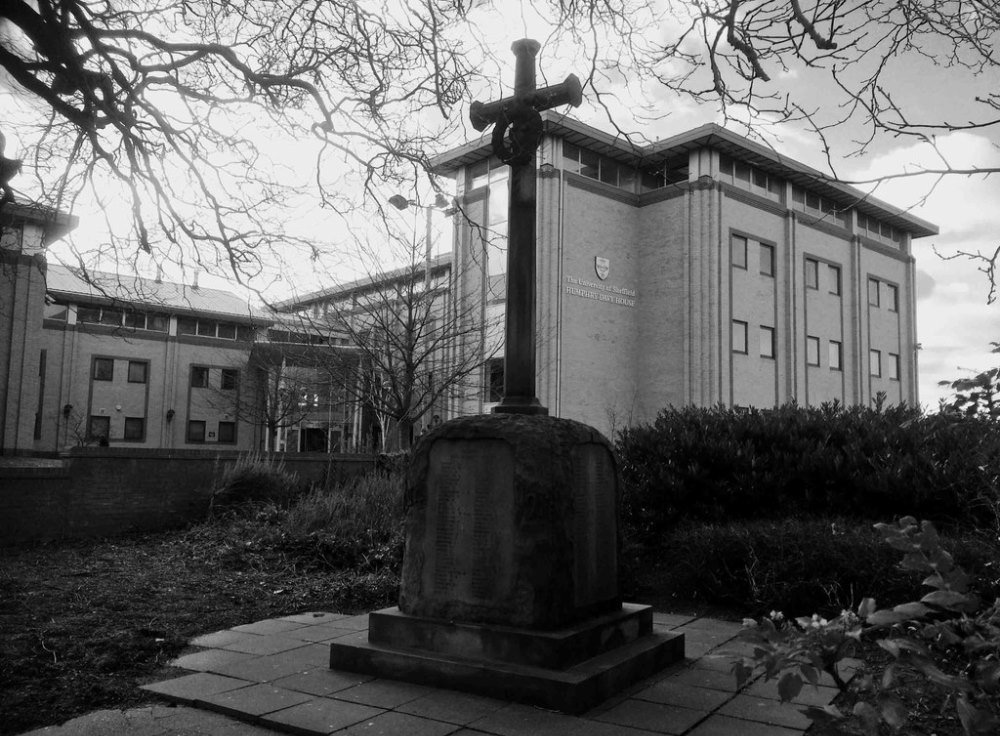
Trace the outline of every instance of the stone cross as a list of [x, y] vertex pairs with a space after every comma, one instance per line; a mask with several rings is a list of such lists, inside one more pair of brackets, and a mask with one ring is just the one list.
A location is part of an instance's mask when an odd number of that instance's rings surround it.
[[[470, 111], [471, 123], [478, 132], [493, 124], [492, 146], [495, 154], [510, 167], [510, 194], [509, 198], [504, 398], [493, 411], [498, 413], [547, 414], [536, 395], [535, 376], [536, 188], [536, 151], [542, 136], [541, 111], [565, 104], [579, 106], [582, 100], [582, 89], [578, 78], [571, 73], [562, 84], [536, 89], [535, 58], [541, 45], [533, 39], [521, 39], [513, 43], [511, 48], [516, 58], [514, 95], [490, 103], [473, 102]], [[504, 139], [508, 128], [510, 141]]]

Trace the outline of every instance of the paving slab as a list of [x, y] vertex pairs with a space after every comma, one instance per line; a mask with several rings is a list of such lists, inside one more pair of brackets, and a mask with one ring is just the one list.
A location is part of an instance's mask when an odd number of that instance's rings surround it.
[[744, 694], [739, 694], [719, 708], [718, 714], [722, 715], [779, 726], [802, 729], [808, 728], [811, 722], [794, 705], [784, 704], [772, 699], [756, 697]]
[[599, 720], [661, 734], [678, 735], [683, 734], [700, 721], [707, 718], [708, 712], [641, 700], [631, 699], [598, 716]]
[[273, 682], [275, 686], [319, 696], [326, 696], [341, 690], [351, 688], [375, 678], [369, 675], [332, 670], [324, 665], [308, 671], [291, 675], [278, 679]]
[[354, 725], [342, 732], [343, 736], [400, 736], [404, 734], [408, 736], [446, 736], [461, 728], [454, 724], [437, 721], [397, 712], [387, 712], [373, 718]]
[[274, 654], [305, 646], [304, 640], [292, 638], [283, 634], [259, 635], [244, 633], [244, 638], [225, 644], [217, 645], [221, 648], [229, 650], [261, 655]]
[[341, 700], [369, 705], [388, 709], [392, 709], [414, 700], [431, 692], [431, 688], [410, 683], [385, 679], [373, 679], [373, 680], [333, 693], [331, 697]]
[[308, 694], [283, 689], [265, 684], [257, 684], [244, 688], [219, 693], [199, 699], [199, 703], [204, 703], [209, 709], [238, 716], [259, 716], [306, 702], [312, 699]]
[[305, 626], [298, 629], [286, 632], [285, 636], [292, 638], [310, 642], [329, 642], [341, 637], [357, 633], [357, 629], [338, 627], [335, 622], [330, 624], [323, 624], [312, 626]]
[[386, 711], [368, 706], [323, 698], [312, 698], [304, 702], [265, 715], [260, 719], [263, 724], [303, 734], [328, 734], [375, 718]]
[[503, 708], [509, 704], [504, 701], [470, 694], [451, 691], [437, 690], [397, 707], [397, 711], [459, 725], [465, 725]]
[[163, 682], [145, 685], [140, 688], [149, 692], [165, 696], [172, 700], [190, 704], [198, 703], [201, 698], [228, 691], [246, 687], [252, 684], [246, 680], [209, 673], [198, 673], [168, 680]]
[[232, 627], [232, 631], [262, 635], [282, 633], [302, 628], [304, 624], [280, 619], [266, 619], [258, 622]]
[[717, 715], [712, 715], [689, 732], [686, 736], [801, 736], [803, 730], [785, 728], [773, 725]]
[[732, 698], [733, 694], [720, 690], [689, 685], [675, 680], [665, 680], [654, 684], [635, 694], [636, 699], [677, 706], [708, 712], [716, 709]]
[[[594, 736], [799, 736], [809, 724], [796, 705], [778, 702], [775, 683], [757, 679], [739, 692], [730, 667], [738, 655], [726, 648], [740, 645], [738, 624], [655, 613], [654, 628], [684, 633], [695, 646], [693, 657], [644, 679], [580, 716], [468, 694], [328, 668], [329, 641], [339, 635], [364, 636], [368, 617], [307, 612], [276, 618], [206, 635], [194, 640], [210, 647], [183, 655], [172, 664], [202, 671], [147, 687], [146, 691], [227, 714], [234, 719], [216, 720], [211, 731], [200, 731], [197, 723], [168, 732], [135, 722], [125, 731], [110, 729], [125, 736], [163, 736], [170, 734], [221, 736], [277, 732], [324, 736], [333, 733], [344, 736]], [[826, 704], [835, 691], [807, 686], [798, 698], [804, 703]], [[204, 711], [191, 711], [216, 719], [220, 716]]]
[[341, 614], [326, 612], [304, 612], [302, 613], [281, 617], [276, 620], [287, 621], [295, 623], [307, 624], [312, 625], [329, 623], [338, 620], [351, 617], [345, 614]]
[[220, 649], [205, 649], [183, 655], [168, 662], [168, 666], [195, 671], [210, 672], [220, 672], [217, 668], [253, 659], [256, 655]]

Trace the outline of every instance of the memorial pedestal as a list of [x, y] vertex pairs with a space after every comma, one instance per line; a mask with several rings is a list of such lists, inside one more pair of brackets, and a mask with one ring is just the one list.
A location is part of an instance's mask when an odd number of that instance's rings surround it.
[[597, 431], [578, 422], [544, 416], [497, 414], [458, 419], [444, 424], [420, 440], [413, 453], [406, 492], [406, 544], [398, 608], [371, 613], [368, 632], [331, 643], [331, 667], [479, 693], [579, 713], [626, 686], [683, 657], [683, 635], [654, 635], [650, 607], [621, 604], [618, 583], [619, 478], [609, 444]]

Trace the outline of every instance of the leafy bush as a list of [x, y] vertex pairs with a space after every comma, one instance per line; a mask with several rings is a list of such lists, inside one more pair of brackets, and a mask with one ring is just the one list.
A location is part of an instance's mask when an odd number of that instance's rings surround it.
[[300, 485], [296, 474], [286, 471], [283, 460], [278, 460], [256, 452], [240, 455], [234, 464], [224, 467], [215, 484], [210, 501], [210, 514], [225, 509], [231, 509], [268, 502], [281, 504], [288, 503], [300, 490]]
[[[934, 689], [938, 708], [953, 706], [966, 734], [996, 734], [1000, 726], [1000, 598], [986, 606], [970, 588], [970, 578], [944, 547], [934, 526], [926, 521], [919, 525], [914, 517], [905, 517], [896, 524], [876, 524], [876, 528], [890, 547], [904, 554], [900, 568], [925, 576], [921, 584], [932, 589], [918, 600], [877, 611], [874, 598], [864, 598], [855, 613], [847, 609], [830, 622], [817, 615], [788, 621], [777, 611], [757, 625], [754, 621], [744, 636], [754, 645], [752, 656], [735, 661], [733, 669], [740, 687], [760, 668], [768, 679], [777, 678], [781, 701], [794, 700], [806, 683], [816, 685], [822, 673], [829, 674], [837, 686], [855, 701], [850, 711], [833, 705], [822, 708], [810, 707], [802, 711], [816, 723], [837, 728], [839, 732], [878, 734], [883, 723], [896, 733], [907, 727], [908, 708], [901, 696], [908, 694], [904, 683], [914, 676]], [[854, 655], [860, 642], [873, 639], [892, 659], [880, 673], [866, 673], [848, 682], [841, 676], [840, 663]]]
[[616, 447], [624, 479], [623, 519], [630, 530], [642, 542], [653, 541], [681, 518], [717, 522], [739, 519], [848, 515], [865, 521], [888, 516], [901, 507], [946, 526], [959, 524], [994, 530], [1000, 529], [1000, 433], [994, 423], [951, 415], [924, 415], [907, 407], [878, 408], [844, 407], [836, 403], [810, 409], [789, 405], [773, 410], [736, 411], [724, 408], [672, 408], [662, 411], [652, 425], [632, 427], [619, 434]]
[[[878, 590], [885, 601], [907, 601], [919, 592], [919, 583], [897, 567], [897, 555], [882, 543], [880, 536], [867, 524], [860, 525], [845, 518], [815, 518], [809, 519], [751, 520], [719, 524], [688, 522], [666, 531], [654, 549], [625, 546], [623, 578], [634, 588], [637, 578], [646, 584], [640, 595], [661, 599], [667, 592], [680, 599], [711, 604], [757, 614], [773, 610], [816, 610], [827, 615], [855, 605], [867, 591]], [[1000, 556], [1000, 547], [980, 533], [944, 539], [945, 546], [978, 577], [982, 589], [995, 592], [1000, 586], [995, 562]]]

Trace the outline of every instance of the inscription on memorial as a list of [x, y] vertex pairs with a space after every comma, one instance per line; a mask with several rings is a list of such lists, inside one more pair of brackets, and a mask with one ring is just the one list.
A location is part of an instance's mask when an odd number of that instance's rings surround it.
[[572, 451], [574, 474], [574, 575], [575, 605], [582, 606], [614, 598], [618, 591], [617, 568], [616, 509], [617, 477], [609, 451], [602, 445], [592, 443], [575, 446]]
[[510, 445], [502, 440], [464, 440], [442, 439], [435, 442], [430, 451], [424, 547], [423, 591], [433, 599], [473, 605], [492, 605], [509, 599], [513, 586], [514, 466]]

